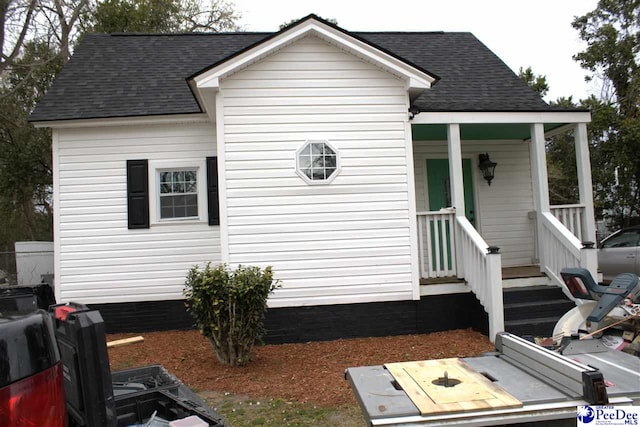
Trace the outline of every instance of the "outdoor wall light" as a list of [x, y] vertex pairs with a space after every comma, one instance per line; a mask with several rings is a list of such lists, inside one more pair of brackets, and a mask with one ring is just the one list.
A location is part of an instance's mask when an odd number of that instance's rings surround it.
[[490, 160], [489, 153], [479, 154], [479, 167], [483, 174], [484, 179], [487, 181], [490, 187], [492, 181], [494, 177], [495, 168], [498, 164]]
[[409, 120], [413, 120], [413, 118], [419, 114], [420, 114], [421, 110], [420, 112], [419, 108], [413, 106], [409, 108]]

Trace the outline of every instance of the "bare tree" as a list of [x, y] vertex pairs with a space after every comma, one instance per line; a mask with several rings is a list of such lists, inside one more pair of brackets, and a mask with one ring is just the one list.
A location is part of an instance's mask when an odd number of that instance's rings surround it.
[[37, 4], [36, 0], [23, 1], [19, 0], [0, 0], [0, 77], [20, 53], [33, 22], [36, 12]]
[[182, 0], [182, 21], [181, 30], [186, 32], [207, 31], [215, 32], [230, 31], [236, 31], [240, 29], [237, 23], [241, 15], [234, 10], [234, 5], [223, 0], [209, 0], [208, 4], [204, 4], [197, 0]]

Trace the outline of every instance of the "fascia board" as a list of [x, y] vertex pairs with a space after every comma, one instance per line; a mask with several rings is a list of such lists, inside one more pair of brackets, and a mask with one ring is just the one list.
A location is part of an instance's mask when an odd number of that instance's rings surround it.
[[591, 122], [591, 113], [587, 111], [549, 111], [547, 112], [422, 112], [414, 117], [411, 122], [413, 124], [447, 124], [451, 123], [464, 124], [505, 123], [587, 123]]
[[333, 28], [324, 26], [322, 27], [318, 26], [316, 30], [325, 40], [335, 43], [353, 52], [359, 56], [378, 64], [389, 71], [409, 81], [409, 87], [422, 88], [426, 89], [431, 87], [432, 83], [436, 80], [434, 77], [422, 72], [392, 56], [364, 42], [352, 37], [347, 37], [342, 33]]
[[84, 128], [106, 126], [148, 125], [153, 124], [182, 123], [206, 123], [210, 121], [206, 113], [197, 113], [195, 114], [163, 115], [153, 116], [127, 117], [98, 118], [88, 119], [79, 119], [52, 121], [47, 121], [33, 122], [34, 127], [39, 128], [66, 129], [71, 128]]
[[410, 88], [427, 89], [435, 82], [435, 78], [364, 42], [314, 20], [310, 20], [283, 33], [254, 48], [215, 67], [194, 78], [195, 83], [197, 88], [218, 88], [219, 80], [287, 45], [292, 43], [309, 34], [314, 34], [328, 42], [352, 52], [356, 55], [369, 61], [398, 76], [407, 80]]

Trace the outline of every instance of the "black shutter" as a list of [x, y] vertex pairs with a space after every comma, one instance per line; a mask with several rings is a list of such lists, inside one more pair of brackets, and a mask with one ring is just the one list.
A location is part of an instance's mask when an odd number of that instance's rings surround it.
[[149, 203], [148, 180], [148, 161], [144, 159], [142, 160], [127, 160], [127, 191], [128, 213], [128, 229], [138, 229], [149, 228]]
[[208, 213], [209, 225], [220, 225], [219, 203], [218, 182], [218, 172], [217, 157], [206, 157], [207, 173], [207, 186], [208, 208]]

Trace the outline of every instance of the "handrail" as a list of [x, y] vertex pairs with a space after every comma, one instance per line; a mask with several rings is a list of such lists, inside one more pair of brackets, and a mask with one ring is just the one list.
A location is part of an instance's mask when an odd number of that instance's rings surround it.
[[569, 204], [555, 205], [551, 205], [550, 208], [552, 212], [555, 209], [560, 209], [579, 208], [584, 208], [585, 206], [586, 205], [582, 204], [578, 203], [580, 204]]
[[458, 223], [463, 230], [469, 237], [480, 251], [487, 251], [488, 245], [479, 233], [466, 217], [457, 217]]
[[547, 212], [542, 213], [543, 222], [548, 230], [559, 240], [562, 242], [565, 247], [569, 250], [579, 259], [580, 254], [580, 250], [582, 246], [580, 240], [573, 234], [553, 215]]
[[572, 267], [578, 267], [582, 266], [582, 247], [581, 243], [576, 236], [567, 229], [554, 215], [549, 212], [543, 212], [541, 218], [542, 247], [540, 251], [540, 260], [541, 266], [546, 274], [560, 286], [566, 293], [564, 282], [561, 277], [560, 272], [563, 268]]
[[488, 314], [490, 339], [493, 341], [497, 333], [504, 331], [504, 322], [501, 263], [501, 258], [499, 254], [489, 253], [489, 246], [471, 223], [463, 216], [456, 216], [455, 209], [444, 209], [439, 211], [423, 212], [417, 212], [418, 228], [419, 260], [422, 277], [427, 278], [454, 276], [465, 279], [469, 287], [474, 293]]
[[463, 275], [467, 283], [487, 312], [489, 319], [489, 337], [493, 341], [497, 333], [504, 331], [504, 311], [502, 285], [501, 258], [498, 253], [490, 253], [488, 245], [466, 217], [458, 216], [456, 220], [456, 235], [459, 246], [458, 256], [462, 259], [464, 264]]

